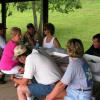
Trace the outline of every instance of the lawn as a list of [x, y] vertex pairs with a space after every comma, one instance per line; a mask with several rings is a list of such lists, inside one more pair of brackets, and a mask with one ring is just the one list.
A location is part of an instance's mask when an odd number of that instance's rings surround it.
[[[58, 39], [60, 42], [63, 48], [64, 47], [65, 49], [66, 42], [71, 38], [78, 38], [82, 40], [84, 44], [86, 50], [89, 46], [90, 46], [92, 41], [91, 40], [92, 36], [95, 34], [100, 32], [100, 0], [82, 0], [82, 9], [75, 10], [74, 12], [70, 12], [69, 14], [64, 14], [57, 12], [53, 12], [49, 11], [49, 22], [53, 23], [55, 25], [56, 29], [56, 34], [55, 34]], [[12, 26], [17, 26], [21, 28], [23, 33], [26, 29], [26, 24], [30, 22], [33, 22], [32, 11], [30, 10], [28, 10], [22, 13], [18, 12], [17, 13], [16, 9], [12, 16], [8, 17], [7, 20], [7, 28], [8, 26], [7, 35], [7, 40], [9, 40], [10, 36], [10, 31], [9, 31]]]

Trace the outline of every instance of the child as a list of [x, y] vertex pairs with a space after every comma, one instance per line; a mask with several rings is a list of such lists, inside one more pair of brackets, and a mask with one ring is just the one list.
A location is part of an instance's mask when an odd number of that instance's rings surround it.
[[91, 100], [91, 96], [92, 84], [92, 77], [89, 67], [87, 63], [83, 58], [84, 51], [82, 43], [79, 39], [72, 39], [68, 41], [67, 45], [67, 49], [69, 56], [69, 64], [64, 75], [59, 83], [57, 83], [57, 84], [53, 90], [46, 98], [46, 100], [56, 100], [56, 98], [62, 99], [63, 100], [63, 96], [62, 98], [60, 97], [62, 92], [65, 87], [67, 87], [66, 90], [67, 94], [65, 95], [64, 100]]
[[11, 37], [11, 39], [7, 44], [4, 49], [2, 57], [0, 63], [0, 69], [3, 73], [8, 74], [17, 74], [19, 69], [18, 62], [18, 60], [15, 60], [14, 57], [14, 49], [17, 45], [19, 42], [21, 38], [21, 29], [17, 27], [13, 27], [11, 30], [12, 39]]

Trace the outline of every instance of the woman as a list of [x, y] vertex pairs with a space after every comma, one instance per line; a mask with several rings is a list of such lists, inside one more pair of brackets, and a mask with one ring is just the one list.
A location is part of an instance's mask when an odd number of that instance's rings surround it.
[[55, 32], [55, 28], [53, 24], [49, 23], [47, 24], [45, 24], [44, 29], [44, 33], [46, 36], [43, 41], [43, 47], [46, 48], [60, 48], [61, 47], [59, 41], [57, 40], [58, 39], [53, 36]]
[[14, 58], [14, 49], [20, 41], [21, 37], [21, 29], [17, 27], [12, 27], [11, 32], [12, 38], [11, 39], [6, 45], [3, 52], [0, 62], [0, 69], [3, 73], [8, 74], [17, 74], [19, 69], [20, 69], [19, 65], [19, 61], [15, 59]]
[[[58, 97], [60, 93], [61, 93], [64, 88], [66, 88], [66, 90], [67, 94], [65, 95], [64, 100], [87, 100], [91, 100], [91, 95], [92, 81], [92, 77], [89, 67], [87, 63], [83, 58], [84, 50], [82, 42], [78, 39], [72, 39], [68, 41], [67, 46], [67, 51], [69, 55], [69, 64], [66, 71], [64, 75], [60, 81], [55, 87], [51, 93], [46, 97], [46, 100], [55, 100], [59, 98]], [[62, 99], [63, 100], [63, 97], [61, 97], [58, 99]]]

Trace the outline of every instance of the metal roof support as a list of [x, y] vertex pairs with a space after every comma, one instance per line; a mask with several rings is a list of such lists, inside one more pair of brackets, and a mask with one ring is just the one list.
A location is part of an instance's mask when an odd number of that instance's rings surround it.
[[43, 21], [44, 25], [46, 23], [48, 23], [48, 0], [43, 0]]

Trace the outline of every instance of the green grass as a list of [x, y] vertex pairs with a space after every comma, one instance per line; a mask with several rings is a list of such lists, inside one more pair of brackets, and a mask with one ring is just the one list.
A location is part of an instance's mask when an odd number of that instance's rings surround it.
[[88, 1], [84, 1], [83, 8], [81, 9], [76, 10], [73, 12], [68, 13], [70, 14], [60, 14], [56, 12], [54, 12], [51, 14], [51, 11], [50, 13], [50, 17], [49, 21], [54, 23], [56, 27], [56, 35], [64, 48], [65, 45], [67, 40], [68, 41], [71, 38], [78, 38], [82, 40], [84, 44], [86, 50], [91, 44], [91, 39], [93, 35], [99, 32], [100, 32], [100, 2], [99, 0], [95, 0], [94, 2], [92, 1], [90, 1], [86, 0]]
[[[91, 39], [93, 35], [100, 32], [100, 0], [82, 0], [82, 9], [75, 10], [74, 12], [70, 12], [69, 14], [64, 14], [57, 12], [53, 12], [49, 11], [49, 22], [53, 23], [55, 25], [56, 29], [56, 34], [55, 34], [58, 39], [60, 42], [63, 48], [64, 47], [65, 49], [66, 42], [71, 38], [78, 38], [82, 40], [84, 44], [85, 49], [89, 48], [91, 44]], [[10, 33], [9, 35], [10, 32], [9, 31], [12, 26], [16, 26], [21, 27], [23, 33], [26, 29], [26, 24], [30, 22], [33, 22], [32, 11], [30, 10], [29, 12], [29, 10], [22, 13], [20, 13], [15, 10], [15, 13], [14, 11], [13, 16], [8, 17], [7, 20], [7, 28], [8, 26], [7, 35], [7, 41], [10, 37]]]

